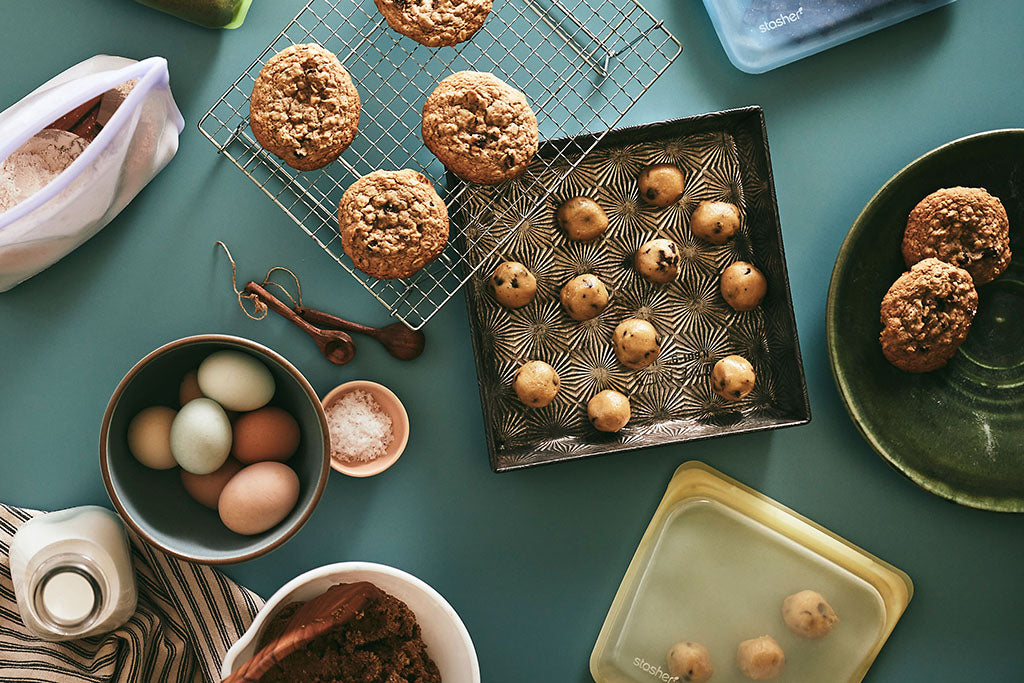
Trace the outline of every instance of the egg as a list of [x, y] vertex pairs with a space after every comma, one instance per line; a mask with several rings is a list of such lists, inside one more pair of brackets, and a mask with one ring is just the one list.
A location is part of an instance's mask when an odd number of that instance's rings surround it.
[[218, 510], [221, 520], [228, 529], [243, 535], [253, 535], [267, 531], [282, 521], [295, 507], [299, 493], [299, 481], [295, 472], [285, 464], [274, 461], [257, 462], [245, 467], [230, 479], [220, 494], [218, 505]]
[[175, 461], [184, 469], [194, 474], [208, 474], [220, 468], [228, 457], [231, 447], [231, 424], [222, 407], [216, 402], [208, 398], [197, 398], [184, 405], [174, 419], [170, 429], [170, 446]]
[[298, 448], [300, 437], [299, 425], [289, 413], [279, 408], [269, 406], [242, 415], [233, 423], [232, 453], [239, 461], [245, 464], [271, 460], [284, 461], [291, 457]]
[[199, 387], [197, 377], [197, 372], [193, 370], [185, 374], [179, 388], [179, 405], [183, 406], [192, 400], [203, 397], [203, 395]]
[[242, 469], [243, 465], [233, 458], [228, 458], [220, 468], [210, 474], [194, 474], [183, 469], [180, 470], [181, 482], [187, 493], [195, 500], [206, 507], [216, 510], [218, 506], [218, 500], [223, 489], [232, 477]]
[[129, 423], [127, 434], [128, 449], [140, 463], [152, 469], [163, 470], [174, 468], [177, 464], [172, 453], [170, 442], [170, 431], [177, 412], [171, 408], [160, 406], [153, 406], [140, 411]]
[[201, 362], [197, 373], [198, 385], [203, 395], [218, 402], [224, 409], [236, 411], [249, 411], [258, 409], [267, 404], [273, 396], [275, 389], [275, 381], [270, 371], [261, 361], [243, 352], [228, 350], [213, 353]]

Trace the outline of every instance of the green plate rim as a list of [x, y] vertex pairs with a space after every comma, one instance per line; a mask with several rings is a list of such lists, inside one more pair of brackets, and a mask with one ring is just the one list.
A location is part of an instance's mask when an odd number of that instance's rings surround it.
[[844, 375], [839, 371], [835, 340], [837, 321], [835, 313], [835, 301], [838, 277], [847, 264], [853, 238], [863, 230], [865, 218], [891, 187], [901, 181], [912, 169], [929, 159], [954, 147], [969, 145], [981, 139], [1006, 135], [1013, 136], [1024, 136], [1024, 128], [1003, 128], [973, 134], [947, 142], [923, 154], [902, 168], [880, 187], [860, 212], [849, 230], [837, 255], [830, 279], [826, 304], [826, 340], [830, 368], [842, 403], [851, 420], [868, 443], [888, 464], [923, 489], [953, 502], [973, 508], [999, 512], [1024, 512], [1024, 498], [974, 495], [966, 493], [953, 486], [929, 477], [906, 464], [901, 458], [885, 449], [875, 438], [872, 428], [861, 416], [847, 385]]

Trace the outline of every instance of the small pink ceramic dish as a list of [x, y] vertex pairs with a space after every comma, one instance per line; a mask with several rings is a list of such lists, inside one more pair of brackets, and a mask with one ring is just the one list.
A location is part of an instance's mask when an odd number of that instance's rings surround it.
[[[334, 456], [332, 447], [332, 454], [330, 464], [333, 469], [345, 475], [356, 477], [367, 477], [376, 475], [386, 470], [398, 460], [407, 445], [409, 434], [409, 418], [404, 406], [397, 396], [392, 391], [380, 384], [365, 380], [356, 380], [341, 384], [333, 389], [324, 396], [321, 402], [326, 413], [330, 415], [332, 406], [346, 395], [358, 390], [364, 391], [371, 395], [381, 409], [391, 420], [392, 441], [388, 444], [385, 454], [365, 462], [346, 462]], [[330, 438], [336, 438], [331, 433]]]

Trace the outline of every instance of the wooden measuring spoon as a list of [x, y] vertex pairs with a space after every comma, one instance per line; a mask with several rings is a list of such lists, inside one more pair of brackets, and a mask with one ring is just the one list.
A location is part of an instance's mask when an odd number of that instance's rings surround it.
[[351, 361], [355, 352], [355, 345], [350, 335], [343, 331], [331, 330], [323, 330], [314, 326], [299, 316], [290, 308], [271, 294], [259, 284], [251, 281], [245, 286], [244, 291], [256, 295], [261, 300], [272, 310], [289, 320], [312, 337], [326, 359], [335, 364], [342, 365]]
[[293, 311], [307, 322], [320, 326], [364, 334], [378, 340], [392, 356], [401, 360], [414, 360], [424, 351], [425, 337], [421, 331], [412, 329], [399, 321], [381, 328], [376, 328], [348, 321], [324, 312], [296, 305]]
[[383, 598], [385, 594], [369, 581], [356, 583], [335, 585], [319, 596], [302, 605], [288, 622], [281, 635], [263, 647], [249, 660], [225, 679], [222, 683], [256, 683], [279, 662], [289, 655], [305, 647], [319, 636], [352, 620], [370, 600]]

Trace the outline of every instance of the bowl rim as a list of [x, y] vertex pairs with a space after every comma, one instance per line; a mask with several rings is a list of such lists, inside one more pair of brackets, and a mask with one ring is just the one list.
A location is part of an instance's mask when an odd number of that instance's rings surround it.
[[[294, 536], [307, 522], [320, 500], [326, 487], [330, 468], [330, 442], [325, 412], [316, 393], [304, 375], [289, 361], [280, 354], [264, 345], [249, 339], [233, 335], [211, 333], [187, 336], [166, 343], [150, 352], [134, 364], [119, 382], [107, 404], [101, 424], [99, 444], [101, 473], [107, 494], [119, 515], [129, 528], [152, 546], [178, 559], [209, 565], [228, 565], [255, 559], [279, 547]], [[306, 510], [287, 532], [277, 539], [263, 547], [234, 556], [212, 558], [180, 551], [158, 541], [143, 529], [128, 513], [115, 490], [109, 468], [107, 444], [113, 411], [127, 386], [151, 361], [176, 349], [199, 343], [222, 343], [239, 346], [259, 353], [276, 362], [297, 381], [311, 403], [318, 417], [323, 435], [323, 460], [315, 491]]]
[[874, 211], [891, 189], [920, 164], [953, 148], [971, 144], [981, 139], [1005, 136], [1024, 136], [1024, 128], [1000, 128], [971, 134], [944, 143], [922, 154], [898, 170], [876, 191], [858, 214], [842, 243], [835, 260], [826, 297], [825, 325], [827, 354], [833, 379], [844, 408], [860, 434], [876, 453], [891, 467], [922, 489], [952, 502], [972, 508], [1000, 512], [1024, 512], [1020, 502], [1013, 499], [964, 493], [956, 488], [930, 478], [909, 465], [882, 445], [852, 399], [845, 372], [840, 369], [836, 341], [839, 334], [836, 302], [840, 271], [845, 269], [850, 258], [854, 240], [865, 228], [866, 217]]
[[[398, 461], [407, 446], [411, 428], [407, 410], [399, 397], [389, 388], [379, 383], [369, 380], [351, 380], [337, 385], [326, 394], [320, 402], [325, 411], [328, 404], [344, 394], [359, 389], [368, 389], [372, 392], [379, 392], [392, 398], [401, 411], [403, 434], [399, 442], [394, 455], [377, 459], [366, 464], [378, 464], [375, 468], [364, 467], [351, 467], [337, 461], [333, 457], [333, 447], [329, 456], [330, 467], [341, 474], [358, 478], [363, 478], [377, 475], [385, 471]], [[328, 436], [330, 437], [329, 427]]]
[[379, 563], [360, 561], [346, 561], [321, 566], [307, 571], [293, 578], [275, 591], [260, 609], [250, 625], [228, 650], [224, 657], [221, 668], [221, 677], [227, 677], [232, 673], [235, 662], [242, 650], [248, 646], [272, 613], [298, 589], [318, 579], [355, 572], [368, 572], [397, 578], [413, 586], [424, 593], [439, 606], [449, 619], [469, 655], [470, 665], [473, 671], [473, 677], [470, 683], [480, 683], [480, 672], [478, 656], [472, 638], [458, 613], [438, 591], [421, 579], [403, 570]]

